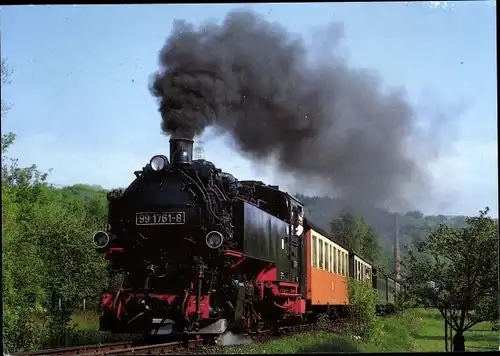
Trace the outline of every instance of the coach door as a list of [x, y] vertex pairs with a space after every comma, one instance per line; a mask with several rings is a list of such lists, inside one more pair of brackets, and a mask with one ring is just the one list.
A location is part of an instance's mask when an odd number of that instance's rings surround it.
[[303, 213], [303, 207], [291, 199], [291, 212], [290, 237], [288, 247], [290, 280], [297, 283], [301, 286], [300, 291], [302, 294], [303, 284], [304, 282], [302, 261], [303, 262], [302, 250], [304, 238]]

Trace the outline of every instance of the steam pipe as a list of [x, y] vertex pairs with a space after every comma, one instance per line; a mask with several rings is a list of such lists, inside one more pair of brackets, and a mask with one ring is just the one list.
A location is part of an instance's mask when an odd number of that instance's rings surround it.
[[186, 316], [186, 304], [188, 300], [189, 292], [186, 288], [184, 298], [181, 305], [182, 314], [185, 318]]
[[196, 301], [196, 308], [197, 322], [201, 321], [201, 295], [203, 276], [203, 266], [200, 262], [197, 267], [198, 267], [197, 280]]

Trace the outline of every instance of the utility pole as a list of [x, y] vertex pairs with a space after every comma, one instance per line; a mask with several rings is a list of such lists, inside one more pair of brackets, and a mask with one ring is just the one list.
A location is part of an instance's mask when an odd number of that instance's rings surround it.
[[400, 230], [397, 213], [394, 213], [394, 274], [396, 279], [398, 280], [401, 278], [400, 273], [400, 238], [399, 236]]

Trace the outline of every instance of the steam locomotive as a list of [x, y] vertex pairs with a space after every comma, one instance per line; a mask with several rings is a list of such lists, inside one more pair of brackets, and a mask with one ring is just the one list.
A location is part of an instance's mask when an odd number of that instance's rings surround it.
[[107, 255], [111, 284], [102, 294], [101, 303], [100, 329], [117, 333], [139, 333], [149, 335], [194, 335], [212, 338], [230, 330], [236, 332], [275, 328], [285, 324], [298, 324], [306, 322], [323, 310], [348, 305], [346, 277], [350, 276], [371, 282], [380, 292], [382, 302], [390, 303], [398, 286], [397, 281], [377, 274], [372, 265], [344, 247], [305, 219], [303, 204], [291, 195], [272, 186], [256, 181], [241, 181], [215, 167], [213, 163], [202, 159], [192, 160], [193, 140], [172, 137], [170, 141], [170, 160], [162, 155], [154, 156], [142, 170], [135, 172], [136, 178], [126, 190], [113, 190], [108, 193], [109, 210], [107, 231], [98, 231], [93, 237], [94, 248]]

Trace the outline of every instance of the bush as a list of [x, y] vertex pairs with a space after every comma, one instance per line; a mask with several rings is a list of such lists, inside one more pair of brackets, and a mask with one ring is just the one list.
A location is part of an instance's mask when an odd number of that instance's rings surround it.
[[371, 284], [349, 278], [348, 283], [349, 302], [348, 311], [348, 322], [347, 331], [354, 336], [369, 336], [375, 332], [376, 332], [377, 323], [376, 308], [379, 298], [376, 290], [372, 288]]
[[376, 326], [370, 336], [370, 345], [377, 350], [382, 351], [410, 351], [414, 350], [415, 338], [418, 334], [421, 326], [419, 320], [411, 310], [407, 311], [402, 311], [388, 317], [377, 317], [375, 324]]
[[43, 338], [44, 329], [35, 323], [32, 315], [28, 315], [24, 308], [12, 306], [8, 308], [4, 308], [3, 319], [3, 325], [2, 329], [3, 335], [3, 339], [8, 350], [15, 350], [19, 352], [26, 351], [34, 351], [41, 348], [40, 340]]

